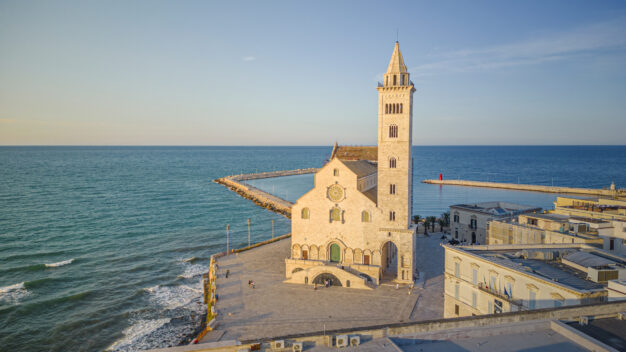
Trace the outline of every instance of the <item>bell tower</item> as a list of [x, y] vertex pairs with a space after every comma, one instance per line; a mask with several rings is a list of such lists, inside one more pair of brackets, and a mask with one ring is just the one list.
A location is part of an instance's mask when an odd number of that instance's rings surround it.
[[383, 212], [388, 228], [407, 229], [410, 225], [412, 210], [412, 113], [413, 95], [415, 89], [405, 66], [398, 42], [396, 41], [393, 53], [383, 80], [378, 86], [379, 99], [378, 120], [378, 182], [377, 205]]

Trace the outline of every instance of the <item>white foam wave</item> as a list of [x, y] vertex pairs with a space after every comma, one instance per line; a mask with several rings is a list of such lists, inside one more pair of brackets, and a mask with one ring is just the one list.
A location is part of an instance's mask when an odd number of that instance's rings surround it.
[[123, 350], [131, 348], [136, 349], [139, 341], [145, 336], [155, 331], [170, 322], [171, 318], [162, 318], [164, 319], [146, 320], [137, 320], [129, 327], [123, 330], [124, 337], [113, 343], [106, 351]]
[[58, 267], [70, 264], [76, 259], [73, 258], [71, 259], [54, 263], [45, 264], [46, 267]]
[[5, 302], [11, 304], [15, 304], [19, 302], [23, 298], [29, 295], [30, 293], [25, 287], [24, 282], [20, 283], [3, 287], [0, 287], [0, 302]]
[[193, 301], [202, 297], [203, 293], [200, 283], [197, 287], [187, 286], [188, 285], [172, 286], [156, 286], [144, 289], [150, 293], [150, 300], [163, 307], [169, 309], [175, 309], [180, 307], [184, 307], [193, 311], [203, 311], [202, 305], [198, 304], [189, 304]]
[[200, 276], [205, 273], [208, 272], [208, 267], [203, 265], [197, 264], [193, 265], [190, 265], [186, 266], [185, 270], [179, 277], [190, 279], [195, 277]]
[[194, 256], [192, 257], [183, 259], [182, 262], [192, 262], [198, 259]]

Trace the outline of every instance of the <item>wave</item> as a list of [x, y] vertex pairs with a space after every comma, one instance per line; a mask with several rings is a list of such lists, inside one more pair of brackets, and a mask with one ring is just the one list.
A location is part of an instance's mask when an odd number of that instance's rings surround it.
[[180, 278], [191, 279], [195, 277], [200, 276], [208, 272], [208, 266], [197, 264], [193, 264], [195, 265], [190, 265], [186, 267], [184, 272], [181, 274], [177, 276]]
[[31, 293], [26, 289], [24, 281], [16, 284], [3, 287], [0, 287], [0, 302], [5, 302], [12, 305], [18, 303], [23, 298], [29, 295]]
[[47, 268], [54, 267], [58, 267], [71, 264], [74, 262], [75, 258], [71, 258], [73, 259], [70, 259], [54, 263], [45, 264], [45, 267], [49, 267]]
[[132, 350], [138, 350], [140, 340], [170, 322], [171, 318], [161, 318], [163, 319], [145, 320], [136, 320], [133, 324], [122, 331], [124, 337], [116, 341], [110, 346], [105, 351]]
[[150, 294], [149, 299], [156, 304], [169, 310], [172, 310], [183, 307], [195, 311], [202, 312], [204, 309], [201, 304], [191, 304], [195, 301], [202, 303], [203, 291], [199, 282], [196, 288], [188, 285], [168, 286], [161, 286], [159, 285], [143, 289]]

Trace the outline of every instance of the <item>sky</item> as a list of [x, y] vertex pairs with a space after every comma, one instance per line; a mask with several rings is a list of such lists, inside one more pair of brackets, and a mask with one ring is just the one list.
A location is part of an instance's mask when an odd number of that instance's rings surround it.
[[376, 143], [378, 101], [376, 87], [388, 65], [397, 38], [416, 90], [413, 109], [414, 145], [626, 145], [626, 2], [622, 1], [345, 1], [59, 1], [0, 0], [0, 145], [331, 145], [336, 141], [344, 145], [372, 145]]

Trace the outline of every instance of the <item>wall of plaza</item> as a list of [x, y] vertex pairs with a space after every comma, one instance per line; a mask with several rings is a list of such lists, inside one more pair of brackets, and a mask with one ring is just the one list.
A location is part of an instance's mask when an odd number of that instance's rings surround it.
[[[555, 307], [605, 301], [607, 294], [605, 289], [586, 290], [573, 288], [528, 272], [517, 270], [503, 266], [457, 247], [445, 245], [444, 296], [444, 318], [472, 315], [486, 314]], [[488, 246], [471, 246], [476, 248]]]

